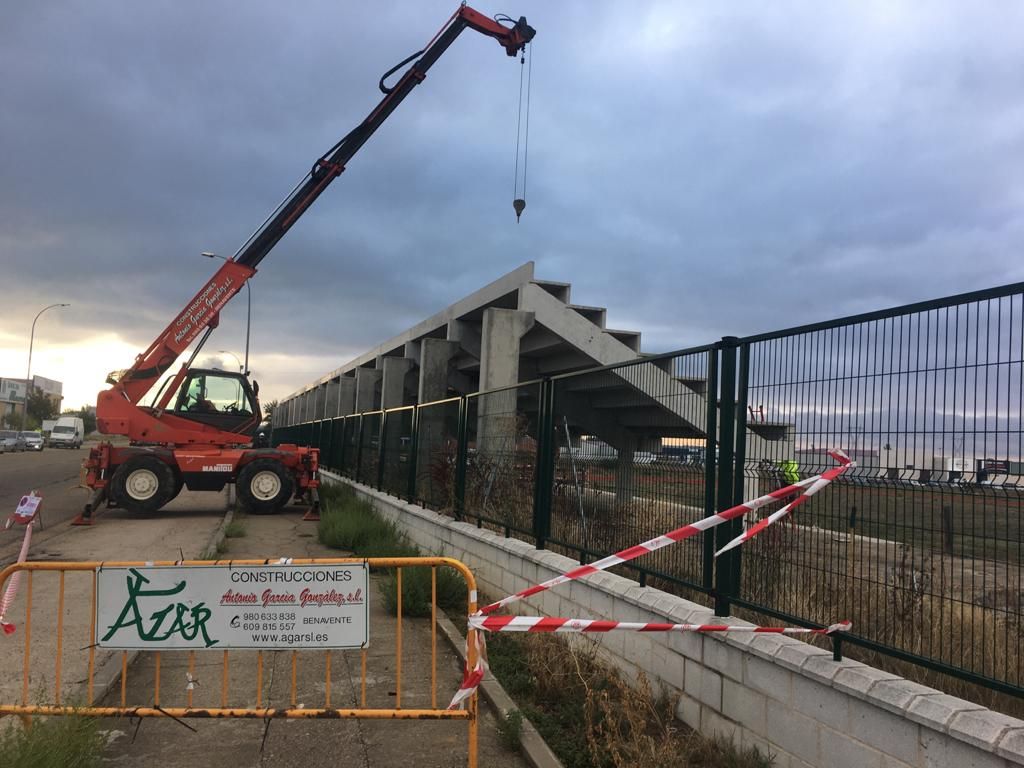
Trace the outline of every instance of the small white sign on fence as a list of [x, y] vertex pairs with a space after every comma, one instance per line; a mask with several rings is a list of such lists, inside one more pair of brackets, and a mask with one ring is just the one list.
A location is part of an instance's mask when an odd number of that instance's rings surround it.
[[97, 570], [96, 644], [103, 648], [158, 650], [183, 649], [334, 649], [366, 647], [368, 640], [368, 566], [364, 563], [333, 565], [295, 565], [273, 564], [253, 566], [223, 565], [191, 566], [101, 567]]

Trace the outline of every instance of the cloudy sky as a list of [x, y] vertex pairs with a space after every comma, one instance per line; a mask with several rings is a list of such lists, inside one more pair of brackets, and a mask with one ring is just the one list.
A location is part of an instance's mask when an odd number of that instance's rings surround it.
[[[1024, 50], [1020, 45], [1024, 5], [1001, 2], [518, 2], [515, 6], [477, 6], [482, 12], [525, 15], [538, 32], [534, 47], [526, 213], [517, 226], [511, 206], [520, 66], [493, 41], [467, 31], [263, 264], [253, 281], [252, 366], [266, 400], [281, 397], [529, 259], [541, 278], [572, 282], [575, 302], [609, 307], [610, 326], [643, 331], [645, 349], [659, 351], [1024, 279]], [[94, 402], [106, 371], [128, 366], [215, 270], [201, 250], [230, 255], [323, 152], [374, 108], [379, 74], [422, 45], [453, 10], [452, 2], [89, 2], [11, 3], [0, 30], [0, 376], [24, 376], [31, 318], [52, 301], [73, 304], [42, 316], [37, 327], [33, 372], [64, 381], [67, 406]], [[245, 298], [228, 306], [207, 349], [244, 353]]]

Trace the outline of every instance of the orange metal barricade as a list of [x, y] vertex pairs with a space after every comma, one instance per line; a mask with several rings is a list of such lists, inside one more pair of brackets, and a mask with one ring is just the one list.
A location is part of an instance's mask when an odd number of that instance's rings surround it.
[[[289, 560], [290, 565], [368, 565], [372, 574], [375, 569], [394, 569], [397, 592], [393, 681], [394, 707], [367, 707], [368, 649], [356, 650], [145, 650], [153, 665], [152, 686], [146, 688], [146, 702], [132, 702], [129, 696], [129, 651], [96, 648], [97, 576], [99, 568], [159, 566], [273, 566], [275, 561], [255, 560], [128, 562], [27, 562], [8, 566], [0, 574], [0, 594], [14, 572], [23, 572], [24, 608], [20, 642], [14, 636], [0, 639], [0, 643], [20, 643], [22, 674], [20, 702], [5, 701], [9, 696], [0, 687], [0, 716], [15, 715], [27, 718], [33, 715], [64, 715], [192, 718], [323, 719], [465, 720], [467, 724], [468, 766], [477, 766], [477, 696], [470, 698], [465, 709], [449, 710], [443, 708], [451, 691], [443, 691], [440, 708], [437, 689], [437, 568], [446, 567], [456, 570], [465, 580], [469, 613], [476, 610], [476, 585], [472, 572], [461, 561], [442, 557], [410, 557], [402, 558], [329, 558]], [[403, 708], [402, 585], [403, 569], [430, 567], [431, 571], [430, 660], [429, 707]], [[332, 658], [358, 652], [358, 691], [352, 690], [359, 706], [337, 707], [332, 705]], [[287, 706], [271, 706], [264, 702], [265, 658], [270, 653], [290, 656], [290, 689]], [[297, 684], [300, 655], [322, 657], [324, 669], [322, 706], [298, 705]], [[256, 683], [254, 702], [246, 706], [234, 705], [230, 683], [232, 656], [254, 658]], [[200, 706], [195, 703], [197, 659], [220, 659], [220, 690], [213, 706]], [[162, 689], [162, 669], [185, 656], [187, 686], [181, 702], [170, 703], [166, 684]], [[33, 635], [53, 631], [56, 649], [45, 672], [36, 671], [41, 661], [33, 657]], [[39, 623], [40, 583], [42, 574], [56, 574], [56, 607]], [[64, 675], [68, 666], [78, 665], [73, 674], [84, 674], [84, 706], [71, 706], [66, 702], [71, 692]], [[65, 614], [85, 610], [84, 591], [89, 594], [88, 639], [79, 628], [73, 637], [65, 628]], [[113, 670], [112, 684], [97, 686], [98, 649]], [[64, 605], [68, 579], [77, 577], [87, 581], [78, 591], [72, 606]], [[470, 668], [475, 664], [475, 644], [470, 634], [468, 648]], [[45, 701], [30, 701], [30, 693], [41, 694]], [[52, 604], [52, 590], [46, 589], [47, 602]], [[100, 705], [96, 699], [117, 700]], [[370, 669], [377, 679], [382, 671]], [[17, 658], [6, 653], [3, 659]]]

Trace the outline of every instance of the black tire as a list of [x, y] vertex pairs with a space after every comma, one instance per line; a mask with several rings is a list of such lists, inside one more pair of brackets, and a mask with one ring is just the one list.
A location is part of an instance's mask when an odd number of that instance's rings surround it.
[[255, 514], [275, 514], [286, 504], [292, 495], [294, 484], [291, 474], [283, 464], [275, 459], [261, 458], [246, 464], [239, 473], [236, 483], [237, 496], [243, 507], [249, 512]]
[[184, 486], [184, 480], [181, 472], [173, 469], [174, 482], [170, 498], [164, 503], [168, 503], [179, 495]]
[[130, 459], [118, 467], [111, 479], [110, 490], [112, 498], [117, 505], [132, 512], [149, 513], [157, 511], [174, 497], [176, 484], [173, 470], [169, 465], [154, 456], [142, 455]]

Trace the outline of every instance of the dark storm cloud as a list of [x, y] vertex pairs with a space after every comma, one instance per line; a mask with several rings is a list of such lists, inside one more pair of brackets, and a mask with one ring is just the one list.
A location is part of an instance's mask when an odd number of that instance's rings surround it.
[[[1007, 4], [658, 4], [524, 2], [481, 10], [525, 14], [538, 29], [534, 65], [527, 211], [517, 227], [510, 207], [519, 67], [492, 42], [467, 32], [261, 267], [254, 282], [254, 351], [331, 356], [372, 346], [527, 260], [536, 260], [538, 276], [573, 282], [576, 301], [609, 306], [611, 325], [645, 331], [645, 347], [664, 349], [1021, 279], [1024, 57], [1017, 42], [1022, 12]], [[145, 346], [214, 269], [199, 250], [231, 254], [321, 153], [373, 108], [379, 74], [424, 43], [452, 9], [449, 3], [143, 3], [15, 4], [0, 31], [3, 109], [0, 113], [0, 252], [19, 319], [57, 291], [75, 305], [79, 334], [115, 330]], [[223, 327], [236, 350], [245, 308], [237, 300], [225, 313]]]

